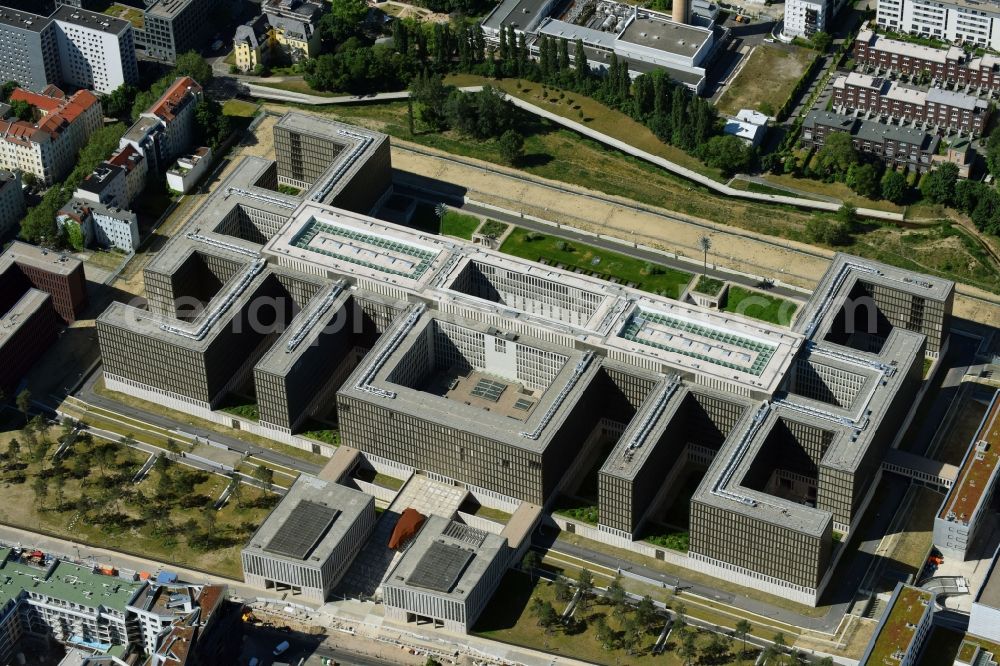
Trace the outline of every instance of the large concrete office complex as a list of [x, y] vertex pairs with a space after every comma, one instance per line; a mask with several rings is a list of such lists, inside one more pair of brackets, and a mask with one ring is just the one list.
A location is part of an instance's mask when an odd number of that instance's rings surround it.
[[323, 603], [370, 535], [375, 523], [374, 497], [347, 487], [304, 474], [299, 477], [242, 551], [243, 578], [248, 584], [278, 592], [287, 591], [314, 602]]
[[[688, 463], [707, 471], [691, 502], [691, 550], [679, 564], [806, 603], [816, 603], [840, 552], [832, 532], [850, 533], [865, 510], [887, 449], [915, 394], [925, 356], [937, 356], [946, 342], [954, 284], [839, 254], [792, 330], [687, 304], [366, 216], [382, 198], [389, 167], [383, 136], [355, 128], [327, 127], [326, 136], [345, 142], [326, 169], [300, 166], [278, 139], [282, 129], [298, 125], [300, 135], [318, 134], [326, 121], [292, 113], [275, 126], [279, 163], [247, 158], [145, 269], [148, 311], [115, 303], [96, 322], [108, 387], [298, 446], [323, 451], [318, 442], [299, 436], [304, 418], [336, 422], [343, 443], [359, 450], [371, 465], [419, 471], [508, 505], [523, 501], [549, 506], [597, 465], [599, 525], [576, 524], [577, 533], [665, 559], [644, 537], [646, 524], [673, 494]], [[232, 393], [258, 404], [260, 420], [252, 421], [214, 410]], [[284, 162], [306, 189], [299, 197], [276, 192]]]
[[948, 556], [966, 559], [983, 524], [987, 522], [1000, 474], [1000, 398], [1000, 392], [996, 392], [962, 462], [956, 482], [946, 496], [935, 519], [933, 530], [933, 543]]
[[0, 75], [5, 80], [12, 80], [31, 90], [40, 91], [48, 85], [63, 85], [90, 89], [100, 93], [109, 93], [126, 83], [135, 84], [138, 80], [133, 29], [129, 22], [103, 14], [63, 5], [48, 17], [0, 6], [0, 40], [5, 45], [0, 51]]
[[403, 622], [427, 621], [451, 631], [465, 633], [471, 629], [498, 586], [510, 562], [512, 550], [508, 547], [506, 538], [459, 523], [440, 516], [430, 516], [413, 542], [386, 577], [382, 587], [382, 594], [386, 617]]
[[878, 0], [876, 20], [879, 26], [889, 30], [954, 43], [963, 43], [997, 50], [1000, 46], [1000, 7], [995, 3], [969, 0]]

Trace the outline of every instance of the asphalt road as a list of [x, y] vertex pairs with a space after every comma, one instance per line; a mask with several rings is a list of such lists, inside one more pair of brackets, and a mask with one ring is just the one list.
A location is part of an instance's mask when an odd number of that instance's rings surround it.
[[98, 394], [94, 390], [94, 384], [98, 377], [102, 366], [98, 365], [74, 395], [85, 402], [95, 406], [142, 420], [162, 428], [184, 432], [204, 440], [209, 440], [223, 444], [235, 451], [252, 455], [256, 458], [311, 474], [318, 474], [322, 466], [304, 461], [299, 458], [254, 445], [234, 437], [186, 423], [180, 423], [168, 417], [136, 407], [127, 406]]

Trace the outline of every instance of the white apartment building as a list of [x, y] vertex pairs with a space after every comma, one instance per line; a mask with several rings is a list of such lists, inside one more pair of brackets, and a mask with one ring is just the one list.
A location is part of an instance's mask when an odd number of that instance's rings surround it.
[[93, 205], [91, 209], [93, 224], [94, 243], [102, 247], [112, 247], [129, 252], [134, 250], [138, 247], [140, 239], [138, 226], [137, 215], [131, 211], [115, 207], [109, 207], [102, 205]]
[[128, 21], [62, 4], [50, 17], [0, 6], [0, 78], [19, 82], [28, 90], [41, 91], [48, 85], [66, 85], [108, 93], [125, 83], [136, 83], [138, 79], [133, 27]]
[[980, 47], [996, 49], [1000, 48], [1000, 5], [963, 0], [932, 1], [928, 0], [878, 0], [877, 22], [880, 27], [891, 31], [938, 39], [947, 42], [973, 44]]
[[807, 38], [817, 32], [831, 32], [831, 22], [844, 6], [846, 0], [787, 0], [785, 7], [783, 34], [788, 37], [802, 37]]
[[102, 107], [97, 97], [88, 91], [82, 90], [69, 97], [56, 88], [50, 86], [42, 93], [35, 93], [17, 88], [11, 96], [11, 100], [23, 100], [37, 107], [42, 114], [37, 123], [18, 120], [0, 120], [0, 169], [17, 170], [34, 174], [41, 184], [49, 185], [65, 176], [73, 167], [80, 149], [103, 122]]

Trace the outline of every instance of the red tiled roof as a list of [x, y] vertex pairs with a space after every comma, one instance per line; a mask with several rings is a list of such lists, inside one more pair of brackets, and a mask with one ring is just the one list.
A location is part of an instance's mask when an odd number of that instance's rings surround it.
[[177, 79], [157, 102], [148, 111], [166, 122], [170, 122], [174, 120], [176, 112], [190, 93], [198, 94], [202, 92], [202, 88], [194, 79], [185, 76]]
[[37, 126], [23, 121], [18, 121], [7, 124], [3, 131], [10, 137], [9, 133], [20, 132], [22, 137], [26, 134], [38, 130], [47, 132], [54, 137], [66, 127], [72, 123], [82, 114], [100, 102], [98, 98], [88, 90], [80, 90], [68, 98], [57, 88], [49, 85], [45, 90], [52, 92], [52, 95], [37, 93], [18, 88], [12, 92], [10, 99], [24, 101], [40, 109], [44, 113]]
[[135, 168], [137, 160], [131, 159], [135, 156], [141, 158], [142, 156], [131, 144], [127, 144], [125, 148], [121, 149], [112, 155], [108, 162], [113, 165], [122, 167], [129, 171]]

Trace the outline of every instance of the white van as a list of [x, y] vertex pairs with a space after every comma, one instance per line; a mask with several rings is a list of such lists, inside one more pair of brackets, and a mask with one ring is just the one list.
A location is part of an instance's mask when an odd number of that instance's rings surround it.
[[289, 649], [290, 645], [287, 640], [283, 641], [276, 646], [273, 651], [273, 656], [280, 656]]

